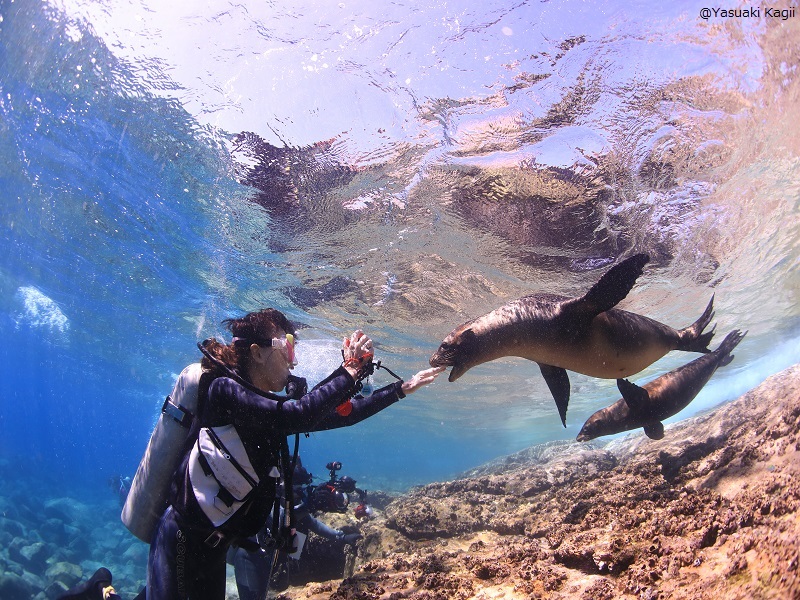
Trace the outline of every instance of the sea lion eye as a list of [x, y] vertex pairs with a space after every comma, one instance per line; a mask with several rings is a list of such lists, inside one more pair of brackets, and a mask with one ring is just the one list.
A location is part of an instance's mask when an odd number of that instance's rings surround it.
[[451, 354], [453, 353], [455, 349], [455, 345], [450, 343], [442, 343], [440, 347], [439, 352], [441, 354]]

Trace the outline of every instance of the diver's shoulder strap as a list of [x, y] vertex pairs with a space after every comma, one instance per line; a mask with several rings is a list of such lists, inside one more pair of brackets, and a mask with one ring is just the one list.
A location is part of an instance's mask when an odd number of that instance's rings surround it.
[[[199, 363], [195, 363], [186, 367], [180, 374], [171, 394], [166, 397], [161, 409], [162, 414], [170, 418], [183, 428], [189, 430], [193, 424], [195, 416], [200, 412], [200, 400], [203, 395], [202, 383], [205, 375]], [[207, 388], [210, 382], [205, 385], [205, 395], [207, 395]]]
[[203, 371], [200, 377], [198, 385], [198, 395], [196, 413], [199, 419], [203, 415], [206, 407], [210, 385], [216, 377], [209, 371]]

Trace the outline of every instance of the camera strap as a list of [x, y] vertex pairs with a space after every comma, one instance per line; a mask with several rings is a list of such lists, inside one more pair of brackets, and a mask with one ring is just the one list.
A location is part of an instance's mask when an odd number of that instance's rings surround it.
[[375, 369], [382, 369], [386, 371], [393, 377], [397, 380], [402, 382], [404, 380], [390, 369], [387, 367], [383, 366], [381, 361], [377, 361], [376, 363], [372, 363], [373, 367], [373, 373]]

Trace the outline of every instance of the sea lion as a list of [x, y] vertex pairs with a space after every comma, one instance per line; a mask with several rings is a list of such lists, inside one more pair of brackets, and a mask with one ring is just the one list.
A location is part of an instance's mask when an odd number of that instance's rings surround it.
[[511, 302], [487, 314], [465, 323], [452, 331], [429, 360], [431, 366], [453, 366], [448, 381], [453, 382], [474, 366], [506, 356], [516, 356], [537, 362], [554, 397], [562, 422], [565, 427], [570, 388], [566, 369], [594, 377], [615, 379], [630, 376], [639, 372], [672, 350], [708, 353], [713, 331], [702, 333], [713, 317], [713, 296], [702, 316], [693, 324], [679, 331], [641, 315], [614, 308], [630, 291], [649, 259], [647, 254], [636, 254], [614, 266], [581, 298], [571, 298], [543, 293], [536, 293]]
[[731, 362], [734, 357], [730, 353], [746, 334], [735, 329], [727, 336], [716, 350], [661, 376], [642, 387], [636, 385], [624, 379], [619, 379], [616, 384], [624, 397], [612, 405], [596, 412], [586, 421], [577, 437], [577, 441], [587, 441], [601, 436], [614, 434], [643, 427], [646, 435], [652, 439], [662, 439], [664, 435], [663, 420], [676, 414], [685, 408], [696, 396], [719, 367], [725, 366]]

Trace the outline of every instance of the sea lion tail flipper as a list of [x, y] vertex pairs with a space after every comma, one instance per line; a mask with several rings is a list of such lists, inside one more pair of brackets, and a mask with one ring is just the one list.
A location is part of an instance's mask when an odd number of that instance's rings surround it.
[[737, 346], [747, 333], [747, 330], [743, 333], [739, 330], [734, 330], [728, 334], [718, 348], [713, 352], [720, 354], [722, 357], [719, 363], [720, 367], [729, 365], [735, 356], [729, 353]]
[[643, 427], [644, 432], [650, 439], [657, 440], [663, 439], [664, 435], [664, 428], [663, 423], [659, 422], [651, 423]]
[[715, 314], [713, 309], [714, 299], [714, 294], [704, 312], [696, 322], [689, 326], [679, 331], [680, 340], [676, 350], [706, 353], [712, 352], [708, 347], [715, 332], [714, 326], [710, 331], [703, 333], [704, 330], [712, 320]]
[[618, 388], [630, 410], [635, 412], [643, 408], [649, 401], [649, 394], [647, 390], [625, 379], [617, 379], [617, 384]]
[[562, 368], [544, 364], [537, 363], [545, 380], [555, 400], [557, 407], [563, 425], [566, 429], [566, 415], [569, 401], [570, 391], [570, 384], [567, 372]]
[[591, 318], [614, 307], [627, 296], [638, 278], [642, 274], [644, 266], [649, 260], [649, 256], [645, 254], [636, 254], [614, 266], [602, 276], [599, 281], [578, 301], [593, 313]]

